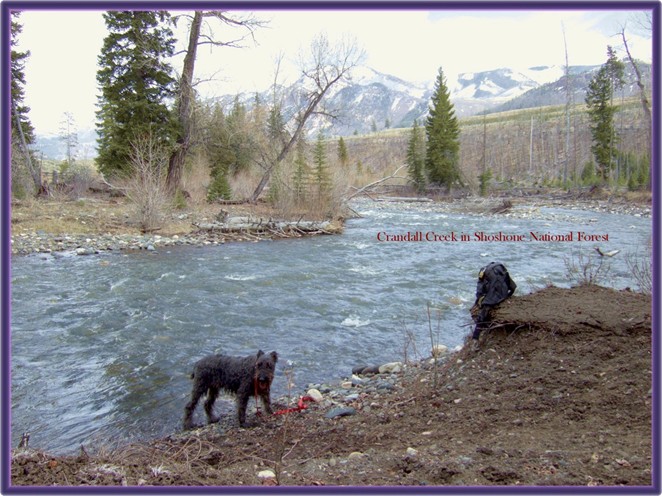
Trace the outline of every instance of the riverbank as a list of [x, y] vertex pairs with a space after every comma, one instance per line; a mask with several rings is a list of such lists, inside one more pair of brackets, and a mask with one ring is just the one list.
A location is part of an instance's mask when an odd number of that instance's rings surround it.
[[[549, 287], [530, 295], [515, 295], [494, 311], [492, 329], [483, 334], [480, 350], [473, 351], [470, 343], [433, 364], [428, 360], [393, 368], [376, 375], [349, 376], [344, 381], [315, 385], [323, 398], [301, 412], [250, 419], [256, 427], [239, 429], [231, 421], [149, 442], [131, 444], [112, 450], [88, 446], [76, 456], [54, 456], [42, 451], [19, 449], [12, 452], [11, 485], [222, 486], [290, 485], [295, 486], [486, 486], [499, 485], [542, 486], [648, 486], [652, 483], [651, 418], [652, 399], [651, 296], [593, 286], [567, 289]], [[292, 392], [292, 400], [275, 408], [291, 406], [308, 390]]]
[[[98, 195], [71, 201], [59, 201], [48, 199], [18, 201], [12, 202], [11, 223], [11, 255], [25, 255], [38, 253], [48, 256], [86, 255], [125, 250], [156, 250], [171, 246], [200, 246], [217, 245], [235, 241], [257, 241], [342, 232], [343, 219], [337, 219], [320, 227], [301, 229], [301, 222], [310, 222], [296, 213], [284, 218], [266, 204], [250, 205], [246, 204], [232, 205], [205, 204], [171, 212], [162, 228], [157, 232], [147, 234], [141, 233], [136, 223], [132, 221], [131, 210], [125, 198], [113, 198]], [[399, 200], [400, 208], [481, 215], [498, 215], [508, 217], [546, 217], [554, 214], [541, 214], [541, 208], [562, 208], [647, 217], [651, 216], [650, 195], [624, 196], [605, 198], [563, 194], [508, 198], [469, 198], [422, 203]], [[249, 219], [256, 229], [223, 229], [224, 225], [230, 226], [232, 219]], [[362, 200], [375, 208], [393, 200], [379, 197], [380, 201]]]

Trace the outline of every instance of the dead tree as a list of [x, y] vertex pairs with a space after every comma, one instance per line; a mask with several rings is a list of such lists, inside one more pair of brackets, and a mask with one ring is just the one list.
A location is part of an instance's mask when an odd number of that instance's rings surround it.
[[249, 201], [256, 202], [267, 185], [272, 174], [276, 168], [287, 156], [300, 137], [306, 124], [311, 116], [321, 114], [334, 118], [332, 113], [318, 108], [331, 88], [340, 81], [347, 78], [352, 68], [356, 66], [362, 58], [363, 54], [354, 41], [341, 43], [335, 47], [331, 47], [326, 36], [322, 34], [311, 42], [311, 51], [309, 59], [302, 63], [302, 74], [305, 87], [309, 88], [306, 93], [304, 103], [294, 118], [294, 131], [289, 139], [284, 144], [276, 156], [265, 164], [263, 175]]
[[646, 94], [645, 87], [642, 81], [642, 77], [641, 72], [635, 60], [632, 56], [630, 52], [625, 34], [625, 27], [623, 27], [620, 32], [628, 59], [636, 75], [636, 83], [640, 91], [640, 99], [646, 121], [647, 129], [647, 142], [651, 144], [652, 129], [651, 131], [652, 119], [650, 105]]

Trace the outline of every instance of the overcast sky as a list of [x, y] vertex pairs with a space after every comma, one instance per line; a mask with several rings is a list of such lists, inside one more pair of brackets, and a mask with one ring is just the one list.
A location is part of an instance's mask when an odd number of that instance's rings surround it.
[[[565, 64], [563, 26], [567, 40], [570, 65], [598, 65], [605, 62], [607, 44], [618, 48], [621, 44], [619, 33], [622, 25], [627, 24], [628, 42], [634, 55], [647, 62], [651, 61], [651, 40], [645, 37], [636, 22], [639, 13], [632, 11], [590, 11], [414, 11], [410, 10], [280, 11], [255, 11], [254, 16], [269, 23], [255, 32], [256, 45], [250, 40], [243, 49], [201, 47], [195, 75], [202, 79], [213, 79], [198, 88], [205, 97], [266, 89], [272, 81], [277, 53], [285, 56], [281, 82], [292, 82], [297, 78], [295, 61], [298, 55], [318, 33], [325, 32], [331, 41], [344, 36], [354, 37], [366, 55], [364, 65], [409, 81], [433, 80], [440, 66], [449, 79], [462, 72], [474, 72], [502, 67], [525, 68], [533, 66]], [[97, 90], [96, 78], [97, 60], [106, 30], [100, 11], [26, 11], [22, 15], [23, 32], [20, 37], [20, 47], [31, 52], [26, 68], [26, 103], [31, 107], [30, 118], [38, 134], [56, 134], [65, 111], [72, 113], [80, 130], [93, 127]], [[187, 24], [181, 21], [176, 32], [181, 38], [179, 48], [183, 50]], [[237, 36], [216, 26], [215, 31], [219, 39]], [[177, 71], [181, 70], [181, 56], [172, 63]]]

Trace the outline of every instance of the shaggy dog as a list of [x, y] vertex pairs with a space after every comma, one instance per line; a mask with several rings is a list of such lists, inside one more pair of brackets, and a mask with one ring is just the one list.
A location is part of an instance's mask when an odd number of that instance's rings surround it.
[[198, 402], [203, 395], [207, 393], [207, 399], [204, 404], [205, 412], [209, 423], [217, 422], [219, 418], [212, 413], [213, 405], [221, 389], [225, 391], [236, 395], [237, 411], [240, 426], [246, 427], [246, 408], [251, 395], [260, 396], [266, 412], [271, 415], [270, 390], [278, 357], [276, 351], [266, 354], [260, 349], [257, 354], [244, 357], [225, 356], [220, 354], [207, 356], [196, 363], [191, 377], [194, 380], [191, 399], [185, 408], [184, 429], [192, 429], [192, 416]]

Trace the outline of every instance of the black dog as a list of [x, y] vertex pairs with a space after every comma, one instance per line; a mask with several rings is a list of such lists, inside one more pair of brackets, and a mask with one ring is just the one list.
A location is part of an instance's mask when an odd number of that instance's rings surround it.
[[266, 412], [271, 414], [270, 389], [278, 356], [274, 350], [267, 355], [260, 349], [257, 354], [244, 357], [237, 357], [221, 355], [210, 355], [198, 361], [190, 378], [194, 380], [191, 399], [185, 408], [184, 429], [190, 429], [192, 425], [192, 416], [198, 402], [203, 395], [208, 394], [204, 406], [209, 424], [220, 420], [212, 413], [213, 405], [221, 389], [236, 395], [238, 419], [241, 427], [246, 426], [246, 408], [251, 395], [260, 396]]

